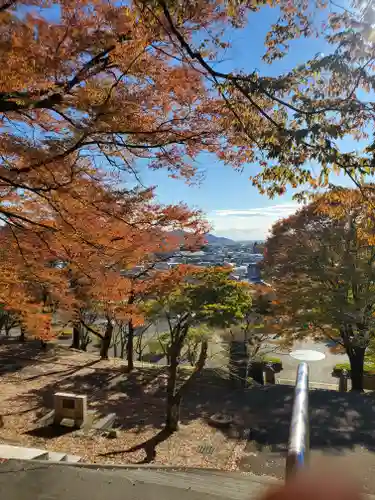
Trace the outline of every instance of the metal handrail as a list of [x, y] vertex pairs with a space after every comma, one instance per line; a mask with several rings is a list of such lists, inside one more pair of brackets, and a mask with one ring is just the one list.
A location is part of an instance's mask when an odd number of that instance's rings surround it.
[[297, 370], [294, 399], [287, 454], [286, 465], [286, 478], [287, 480], [295, 474], [300, 469], [304, 467], [308, 459], [310, 445], [309, 434], [309, 415], [308, 406], [309, 384], [308, 380], [309, 372], [307, 363], [299, 363]]

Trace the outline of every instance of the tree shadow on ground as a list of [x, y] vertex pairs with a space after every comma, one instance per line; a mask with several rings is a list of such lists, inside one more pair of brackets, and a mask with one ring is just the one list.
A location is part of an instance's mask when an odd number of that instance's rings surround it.
[[45, 360], [51, 361], [54, 357], [54, 353], [49, 350], [45, 351], [41, 349], [40, 341], [36, 341], [20, 342], [16, 337], [2, 337], [0, 340], [0, 375], [16, 372]]
[[[163, 404], [158, 397], [148, 394], [145, 390], [153, 380], [165, 372], [165, 367], [146, 369], [136, 369], [128, 375], [119, 369], [107, 368], [94, 369], [87, 366], [86, 373], [75, 373], [63, 378], [58, 377], [52, 381], [46, 380], [46, 384], [41, 387], [32, 389], [21, 397], [25, 403], [47, 409], [53, 409], [53, 396], [55, 392], [71, 392], [81, 394], [87, 394], [89, 407], [96, 411], [98, 418], [111, 413], [116, 413], [118, 417], [118, 425], [125, 429], [137, 426], [141, 428], [147, 425], [159, 426], [157, 415], [162, 414], [164, 409]], [[16, 397], [17, 401], [20, 402], [20, 397]]]
[[[116, 412], [118, 427], [124, 430], [130, 430], [134, 433], [140, 433], [145, 429], [154, 429], [156, 434], [153, 438], [139, 444], [137, 449], [143, 448], [146, 452], [146, 460], [153, 460], [155, 447], [170, 436], [164, 431], [165, 404], [166, 391], [165, 387], [166, 367], [158, 366], [147, 368], [137, 368], [129, 374], [112, 367], [96, 369], [89, 368], [83, 373], [75, 373], [65, 378], [49, 381], [42, 387], [30, 389], [23, 397], [31, 407], [37, 405], [43, 408], [52, 408], [54, 392], [60, 391], [87, 394], [90, 408], [96, 411], [99, 417]], [[235, 433], [232, 428], [220, 430], [230, 438], [237, 439], [244, 429], [252, 429], [250, 447], [257, 454], [267, 453], [285, 455], [288, 440], [293, 398], [293, 387], [280, 385], [248, 389], [244, 390], [233, 384], [226, 372], [216, 369], [204, 369], [182, 401], [181, 416], [181, 423], [185, 425], [197, 419], [208, 419], [214, 413], [223, 412], [236, 418]], [[371, 452], [375, 452], [375, 415], [374, 400], [371, 395], [366, 395], [315, 389], [310, 392], [310, 431], [311, 449], [316, 450], [324, 450], [331, 454], [344, 452], [361, 446]], [[127, 450], [118, 450], [119, 454], [134, 451], [134, 447]]]
[[[53, 394], [58, 391], [87, 394], [90, 409], [95, 411], [98, 418], [114, 412], [117, 416], [116, 426], [122, 430], [130, 430], [136, 434], [150, 428], [155, 430], [156, 435], [146, 443], [141, 443], [138, 448], [132, 450], [143, 448], [146, 452], [146, 459], [149, 460], [158, 444], [169, 436], [164, 427], [166, 400], [166, 367], [159, 366], [151, 368], [135, 369], [132, 373], [128, 374], [112, 368], [91, 370], [90, 373], [77, 373], [66, 378], [46, 383], [43, 387], [31, 389], [21, 397], [23, 404], [38, 406], [49, 410], [53, 404]], [[235, 389], [232, 384], [215, 370], [206, 370], [183, 399], [181, 411], [181, 423], [185, 425], [199, 418], [208, 419], [213, 413], [224, 412], [230, 415], [236, 416], [236, 430], [250, 424], [239, 417], [245, 412], [248, 418], [250, 413], [243, 400], [243, 391]], [[223, 429], [219, 431], [227, 434], [229, 438], [236, 439], [242, 431]], [[36, 427], [39, 422], [35, 421]], [[127, 449], [120, 452], [125, 453]]]
[[[374, 397], [370, 394], [340, 393], [342, 392], [319, 389], [314, 389], [309, 392], [309, 421], [311, 449], [328, 449], [335, 453], [346, 450], [351, 450], [360, 445], [370, 451], [375, 452], [375, 428], [373, 424], [375, 417]], [[257, 410], [257, 424], [252, 433], [252, 441], [260, 452], [265, 447], [274, 451], [286, 451], [289, 434], [294, 390], [291, 386], [278, 385], [269, 390], [256, 389], [249, 391], [248, 396], [250, 405]]]
[[[375, 481], [371, 480], [375, 466], [375, 429], [373, 424], [375, 416], [374, 396], [370, 394], [341, 393], [336, 391], [314, 389], [309, 392], [309, 418], [311, 461], [321, 465], [322, 457], [330, 457], [335, 460], [343, 460], [343, 467], [351, 469], [358, 476], [358, 480], [365, 486], [375, 492]], [[239, 464], [240, 470], [247, 471], [257, 474], [263, 474], [272, 475], [282, 479], [284, 475], [293, 401], [294, 388], [290, 386], [276, 385], [271, 390], [254, 389], [249, 392], [249, 401], [252, 407], [257, 409], [256, 423]]]
[[[94, 365], [101, 360], [98, 358], [88, 361], [84, 364], [74, 364], [64, 361], [64, 357], [71, 356], [71, 350], [60, 346], [53, 343], [47, 344], [46, 349], [41, 349], [41, 345], [39, 340], [28, 340], [25, 342], [20, 342], [17, 338], [11, 337], [0, 338], [0, 376], [3, 375], [16, 372], [28, 368], [33, 372], [32, 368], [35, 367], [35, 373], [28, 377], [24, 377], [24, 381], [31, 381], [43, 377], [54, 375], [69, 376], [87, 367]], [[63, 367], [58, 370], [45, 371], [40, 369], [42, 363], [49, 364], [55, 364]]]
[[27, 435], [34, 437], [46, 439], [51, 439], [63, 436], [68, 434], [72, 434], [77, 428], [59, 425], [47, 425], [44, 427], [40, 427], [26, 432]]
[[[123, 429], [141, 428], [150, 426], [158, 430], [162, 429], [164, 424], [166, 367], [135, 369], [132, 373], [127, 374], [113, 368], [92, 370], [88, 373], [77, 373], [60, 380], [50, 382], [40, 388], [30, 390], [24, 397], [29, 399], [33, 406], [52, 408], [53, 402], [53, 394], [58, 391], [82, 393], [87, 393], [90, 407], [102, 416], [111, 413], [116, 413], [119, 426]], [[209, 418], [213, 413], [222, 412], [237, 416], [243, 425], [253, 429], [253, 442], [257, 444], [260, 451], [264, 445], [277, 451], [285, 450], [288, 440], [293, 398], [293, 387], [280, 385], [243, 390], [237, 388], [217, 369], [205, 369], [183, 399], [181, 411], [181, 423], [186, 424], [197, 418]], [[371, 451], [375, 451], [375, 409], [372, 395], [345, 393], [320, 389], [315, 389], [310, 392], [310, 432], [311, 448], [350, 449], [360, 445]]]
[[99, 456], [106, 457], [111, 457], [128, 453], [131, 453], [143, 449], [145, 453], [145, 458], [137, 462], [137, 464], [145, 464], [150, 463], [155, 460], [157, 454], [156, 447], [160, 444], [169, 438], [173, 433], [166, 429], [161, 429], [156, 435], [149, 439], [137, 445], [131, 447], [125, 450], [110, 451], [105, 453], [99, 454]]

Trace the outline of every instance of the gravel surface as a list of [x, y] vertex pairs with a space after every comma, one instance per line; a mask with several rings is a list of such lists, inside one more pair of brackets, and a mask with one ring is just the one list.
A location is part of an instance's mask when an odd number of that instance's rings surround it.
[[[163, 428], [165, 404], [165, 368], [146, 366], [136, 368], [132, 374], [125, 374], [126, 365], [120, 360], [99, 361], [97, 355], [77, 352], [59, 347], [47, 354], [39, 352], [37, 344], [28, 343], [24, 345], [8, 342], [0, 346], [0, 364], [3, 368], [1, 378], [0, 413], [3, 417], [4, 425], [0, 430], [0, 441], [4, 442], [56, 451], [68, 452], [82, 456], [84, 461], [99, 463], [137, 463], [146, 460], [145, 449], [141, 448], [132, 451], [128, 450], [155, 437]], [[217, 384], [214, 388], [201, 383], [192, 390], [192, 397], [186, 398], [181, 417], [182, 422], [180, 431], [157, 444], [155, 463], [234, 470], [237, 466], [237, 458], [246, 443], [242, 418], [236, 418], [238, 423], [227, 430], [217, 430], [207, 425], [207, 418], [210, 414], [223, 409], [223, 388]], [[38, 419], [52, 407], [53, 393], [59, 391], [88, 394], [89, 409], [95, 411], [98, 417], [110, 413], [116, 413], [119, 427], [118, 438], [112, 439], [96, 434], [92, 435], [67, 429], [64, 433], [57, 433], [49, 428], [39, 428]]]

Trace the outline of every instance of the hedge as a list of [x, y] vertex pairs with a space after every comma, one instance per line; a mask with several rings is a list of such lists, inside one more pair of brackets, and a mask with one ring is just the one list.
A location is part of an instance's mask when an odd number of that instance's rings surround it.
[[63, 337], [67, 336], [68, 337], [72, 336], [72, 331], [67, 330], [63, 330], [63, 331], [58, 332], [58, 335]]
[[262, 361], [266, 363], [273, 363], [282, 364], [282, 363], [281, 359], [277, 357], [269, 356], [266, 355], [262, 357]]
[[[344, 363], [338, 363], [334, 366], [333, 371], [336, 372], [340, 372], [344, 370], [348, 370], [349, 374], [351, 369], [349, 361]], [[375, 373], [375, 367], [374, 363], [366, 363], [365, 361], [364, 368], [364, 373], [370, 375], [374, 375]]]

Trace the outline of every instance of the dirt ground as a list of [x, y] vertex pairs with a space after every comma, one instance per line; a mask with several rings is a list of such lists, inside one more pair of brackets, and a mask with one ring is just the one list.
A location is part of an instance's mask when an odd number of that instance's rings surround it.
[[[97, 354], [82, 353], [59, 347], [45, 353], [40, 352], [38, 343], [30, 342], [19, 344], [13, 339], [6, 339], [0, 345], [0, 374], [1, 380], [0, 403], [0, 413], [3, 417], [4, 426], [0, 430], [0, 442], [34, 447], [80, 455], [84, 461], [99, 463], [144, 463], [151, 460], [156, 463], [180, 466], [207, 467], [232, 470], [236, 469], [245, 445], [249, 413], [241, 403], [241, 398], [234, 397], [236, 392], [226, 379], [213, 370], [199, 379], [183, 403], [180, 430], [168, 438], [163, 433], [165, 402], [165, 368], [146, 365], [136, 368], [130, 375], [125, 372], [126, 364], [120, 360], [99, 361]], [[117, 438], [110, 439], [99, 434], [90, 435], [68, 429], [58, 432], [49, 427], [40, 427], [39, 419], [53, 407], [53, 394], [59, 391], [87, 394], [90, 410], [95, 410], [97, 417], [116, 412], [119, 429]], [[208, 425], [208, 417], [219, 411], [225, 411], [235, 418], [235, 422], [228, 430], [218, 430]], [[156, 451], [155, 457], [151, 458], [150, 448]], [[185, 370], [183, 377], [189, 375]]]

